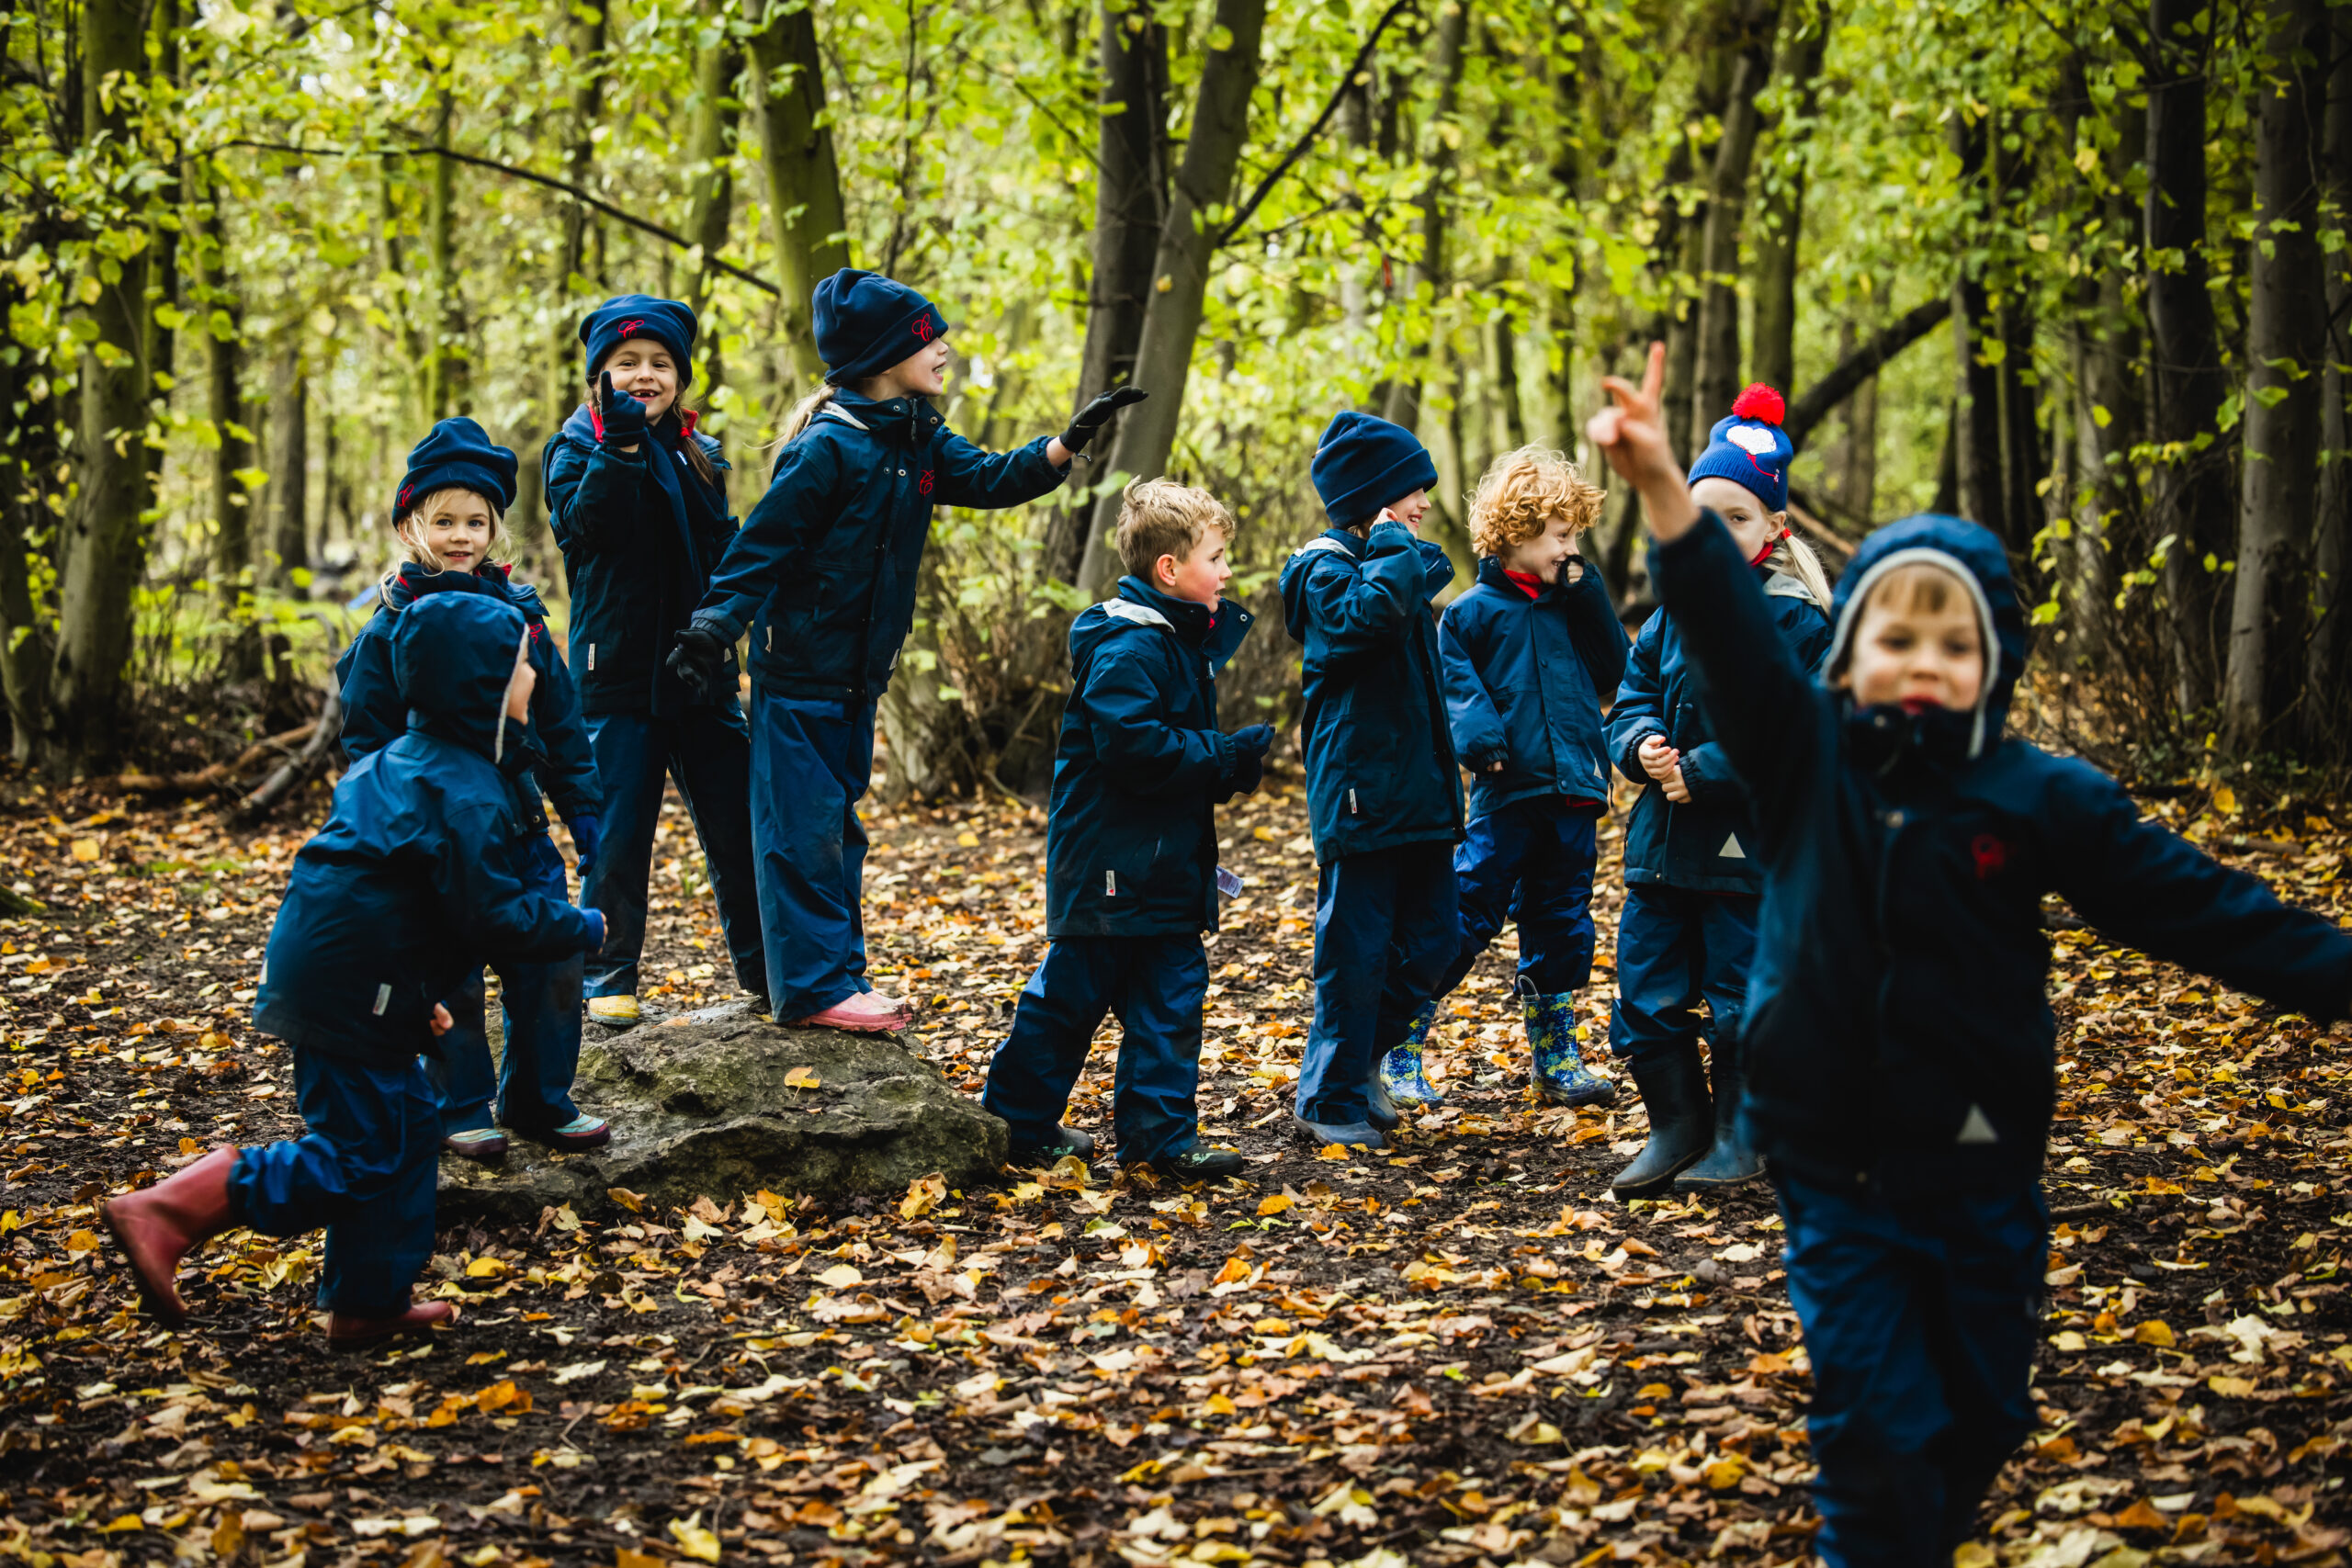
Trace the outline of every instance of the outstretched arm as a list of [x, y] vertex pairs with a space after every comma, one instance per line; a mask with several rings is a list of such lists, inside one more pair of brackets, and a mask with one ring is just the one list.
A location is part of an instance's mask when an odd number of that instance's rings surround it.
[[599, 442], [589, 446], [560, 434], [548, 446], [543, 477], [550, 529], [560, 549], [570, 558], [582, 558], [633, 545], [640, 507], [640, 487], [651, 482], [644, 447], [628, 452]]

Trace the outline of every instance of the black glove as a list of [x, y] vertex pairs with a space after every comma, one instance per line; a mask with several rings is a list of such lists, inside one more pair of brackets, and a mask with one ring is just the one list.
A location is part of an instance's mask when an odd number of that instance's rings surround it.
[[1066, 449], [1074, 455], [1082, 452], [1096, 434], [1119, 410], [1145, 400], [1149, 395], [1145, 389], [1132, 386], [1123, 386], [1098, 395], [1078, 412], [1068, 429], [1059, 438]]
[[599, 375], [598, 411], [602, 425], [602, 439], [605, 443], [624, 446], [639, 445], [648, 436], [650, 427], [643, 404], [634, 396], [615, 389], [609, 371]]
[[729, 646], [716, 632], [696, 622], [679, 631], [667, 662], [668, 669], [700, 698], [707, 698], [718, 682], [724, 666]]
[[1236, 793], [1248, 793], [1257, 788], [1263, 777], [1263, 759], [1272, 744], [1275, 733], [1272, 726], [1261, 724], [1246, 728], [1230, 735], [1235, 752], [1228, 778]]

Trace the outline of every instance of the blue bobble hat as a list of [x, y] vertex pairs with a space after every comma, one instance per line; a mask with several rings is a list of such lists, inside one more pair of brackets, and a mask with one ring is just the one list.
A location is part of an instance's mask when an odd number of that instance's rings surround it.
[[906, 360], [951, 329], [933, 304], [916, 290], [876, 273], [844, 267], [819, 284], [813, 296], [813, 324], [818, 351], [828, 367], [826, 381], [839, 387], [867, 378]]
[[492, 503], [502, 514], [513, 506], [518, 462], [513, 451], [492, 443], [483, 428], [470, 418], [458, 417], [441, 421], [408, 455], [407, 468], [390, 514], [394, 524], [436, 490], [454, 487], [472, 491]]
[[594, 383], [601, 365], [625, 342], [639, 338], [650, 339], [669, 350], [678, 364], [681, 390], [693, 380], [692, 351], [697, 332], [697, 320], [692, 310], [681, 302], [638, 294], [615, 297], [594, 310], [582, 322], [578, 332], [584, 347], [583, 379]]
[[1311, 463], [1312, 480], [1333, 525], [1351, 528], [1375, 515], [1380, 509], [1417, 491], [1436, 486], [1439, 475], [1429, 454], [1412, 432], [1386, 420], [1350, 410], [1338, 413], [1323, 434]]
[[1690, 483], [1710, 476], [1727, 479], [1756, 493], [1770, 512], [1785, 511], [1788, 499], [1788, 468], [1793, 457], [1793, 445], [1781, 425], [1786, 412], [1782, 394], [1759, 382], [1745, 389], [1735, 401], [1732, 414], [1713, 426], [1708, 445], [1688, 471]]

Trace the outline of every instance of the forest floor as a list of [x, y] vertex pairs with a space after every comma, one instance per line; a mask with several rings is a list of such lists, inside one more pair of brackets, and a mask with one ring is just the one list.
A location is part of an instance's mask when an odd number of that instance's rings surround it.
[[[1806, 1359], [1781, 1284], [1780, 1221], [1763, 1187], [1694, 1201], [1612, 1202], [1605, 1182], [1644, 1135], [1636, 1102], [1577, 1113], [1534, 1103], [1507, 987], [1510, 933], [1445, 1010], [1435, 1060], [1450, 1100], [1383, 1156], [1326, 1157], [1291, 1142], [1284, 1121], [1308, 1010], [1314, 865], [1294, 780], [1223, 815], [1227, 862], [1250, 879], [1216, 946], [1201, 1100], [1207, 1135], [1248, 1155], [1247, 1178], [1211, 1189], [1050, 1171], [829, 1208], [740, 1191], [609, 1225], [553, 1210], [529, 1231], [445, 1230], [427, 1285], [467, 1304], [458, 1329], [367, 1356], [329, 1354], [307, 1301], [319, 1243], [229, 1236], [198, 1255], [189, 1329], [167, 1334], [140, 1315], [94, 1205], [222, 1139], [253, 1143], [296, 1131], [288, 1052], [249, 1024], [257, 962], [302, 824], [231, 835], [207, 811], [45, 794], [17, 779], [0, 829], [7, 877], [49, 910], [0, 924], [0, 1549], [38, 1568], [176, 1562], [653, 1568], [653, 1561], [1133, 1564], [1792, 1562], [1808, 1557]], [[2148, 1562], [2343, 1563], [2352, 1362], [2341, 1271], [2351, 1217], [2344, 1037], [2067, 928], [2054, 935], [2062, 1099], [2050, 1159], [2052, 1319], [2036, 1383], [2041, 1427], [2006, 1472], [1962, 1563], [2123, 1568]], [[873, 812], [868, 915], [879, 979], [927, 1003], [910, 1043], [973, 1091], [1042, 942], [1043, 816], [1010, 804]], [[2312, 806], [2253, 824], [2222, 790], [2152, 807], [2300, 900], [2346, 915], [2346, 835]], [[726, 998], [714, 919], [675, 807], [659, 855], [653, 1004], [680, 1010]], [[1612, 823], [1599, 881], [1603, 962], [1579, 1011], [1604, 1040], [1618, 886]], [[1070, 1117], [1105, 1135], [1113, 1048], [1105, 1038]]]

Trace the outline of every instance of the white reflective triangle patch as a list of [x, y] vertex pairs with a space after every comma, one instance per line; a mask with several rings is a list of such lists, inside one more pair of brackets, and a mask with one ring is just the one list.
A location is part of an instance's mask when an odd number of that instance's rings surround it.
[[1980, 1107], [1973, 1102], [1956, 1139], [1958, 1145], [1994, 1145], [2000, 1141], [1997, 1133]]
[[1719, 858], [1728, 858], [1742, 859], [1747, 858], [1735, 832], [1727, 837], [1724, 846], [1719, 852]]

